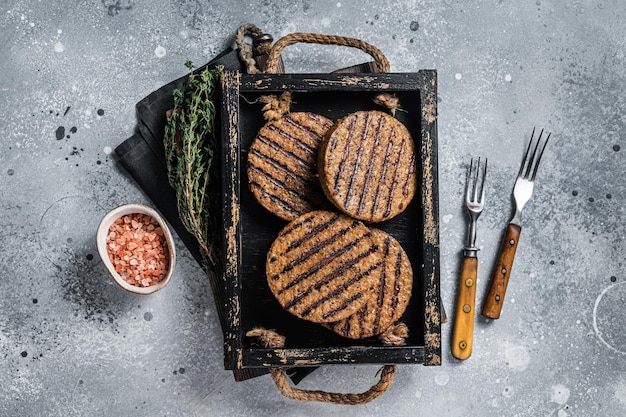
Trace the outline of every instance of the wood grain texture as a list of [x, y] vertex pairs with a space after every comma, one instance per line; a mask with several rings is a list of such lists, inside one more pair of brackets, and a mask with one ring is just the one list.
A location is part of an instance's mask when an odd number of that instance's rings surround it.
[[482, 315], [487, 318], [498, 319], [500, 316], [508, 284], [521, 231], [521, 227], [513, 224], [509, 224], [506, 230], [499, 254], [497, 263], [492, 278], [491, 285], [482, 310]]
[[476, 282], [478, 263], [478, 259], [474, 257], [464, 257], [462, 265], [458, 290], [456, 309], [451, 349], [453, 356], [458, 359], [464, 360], [470, 357], [472, 352], [475, 311], [476, 287]]
[[222, 117], [226, 116], [230, 123], [222, 123], [220, 151], [221, 166], [231, 168], [222, 171], [222, 216], [224, 233], [222, 237], [223, 273], [226, 284], [226, 318], [224, 330], [225, 356], [225, 369], [242, 369], [242, 356], [241, 341], [243, 336], [240, 324], [240, 306], [241, 286], [240, 264], [241, 254], [240, 209], [240, 170], [238, 122], [238, 95], [239, 73], [224, 71], [221, 76], [222, 105], [221, 110]]
[[[438, 156], [437, 105], [437, 72], [433, 70], [418, 71], [420, 76], [416, 86], [420, 92], [420, 138], [416, 144], [419, 151], [418, 178], [420, 182], [419, 192], [421, 204], [422, 244], [423, 257], [422, 274], [425, 290], [424, 296], [425, 300], [424, 316], [425, 360], [426, 365], [441, 365], [441, 339], [442, 307], [440, 290], [439, 239], [440, 224], [439, 219]], [[408, 85], [415, 81], [405, 79]]]
[[399, 363], [427, 365], [424, 355], [425, 351], [424, 346], [364, 346], [362, 342], [359, 348], [352, 346], [344, 346], [324, 348], [299, 348], [271, 349], [258, 347], [251, 349], [243, 349], [244, 363], [254, 367], [290, 367], [294, 366], [303, 367], [327, 364], [388, 364]]
[[366, 91], [375, 92], [414, 92], [421, 91], [427, 93], [428, 105], [433, 105], [428, 110], [428, 121], [432, 122], [436, 121], [436, 97], [434, 101], [430, 99], [431, 91], [436, 92], [436, 70], [422, 70], [417, 73], [355, 74], [336, 73], [326, 74], [284, 74], [280, 75], [262, 74], [247, 74], [242, 77], [240, 88], [241, 93], [251, 92], [280, 93], [284, 91], [289, 91], [293, 93], [326, 92]]

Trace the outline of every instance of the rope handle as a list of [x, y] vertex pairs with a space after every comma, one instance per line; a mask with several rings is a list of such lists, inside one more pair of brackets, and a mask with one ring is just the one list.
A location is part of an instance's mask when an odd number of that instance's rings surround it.
[[389, 62], [382, 52], [376, 47], [364, 41], [354, 38], [345, 37], [336, 35], [330, 35], [296, 32], [285, 36], [276, 41], [270, 50], [266, 65], [265, 72], [271, 74], [277, 73], [280, 55], [283, 49], [288, 46], [298, 43], [307, 43], [327, 45], [334, 45], [352, 47], [359, 49], [369, 54], [375, 60], [377, 72], [390, 72], [390, 66]]
[[[396, 369], [396, 365], [384, 365], [379, 372], [380, 380], [367, 390], [361, 393], [338, 393], [315, 390], [306, 390], [293, 387], [289, 382], [286, 372], [283, 368], [270, 368], [270, 372], [276, 386], [283, 395], [288, 398], [305, 402], [314, 401], [337, 404], [350, 405], [365, 404], [377, 398], [387, 391], [392, 384]], [[272, 330], [258, 327], [247, 332], [245, 336], [257, 338], [266, 348], [283, 348], [285, 343], [285, 337]], [[390, 327], [380, 338], [385, 345], [402, 345], [408, 334], [408, 327], [403, 323], [399, 323]]]
[[[235, 41], [238, 47], [240, 60], [245, 64], [247, 73], [252, 74], [256, 74], [260, 72], [256, 62], [253, 56], [268, 53], [271, 48], [273, 39], [270, 35], [266, 34], [257, 26], [251, 23], [246, 23], [237, 28], [235, 36]], [[248, 44], [245, 39], [246, 35], [253, 39], [253, 45]]]
[[305, 402], [314, 401], [336, 404], [349, 405], [357, 405], [367, 403], [377, 398], [387, 391], [392, 384], [396, 369], [395, 365], [386, 365], [381, 368], [379, 381], [366, 391], [361, 393], [338, 393], [315, 390], [305, 390], [296, 388], [290, 385], [285, 370], [281, 368], [271, 368], [270, 373], [276, 385], [283, 395], [288, 398]]

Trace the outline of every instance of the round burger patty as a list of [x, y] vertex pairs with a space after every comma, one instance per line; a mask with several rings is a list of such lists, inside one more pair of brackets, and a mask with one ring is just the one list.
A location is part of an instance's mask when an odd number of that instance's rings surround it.
[[259, 131], [249, 150], [247, 164], [247, 171], [249, 186], [257, 201], [268, 210], [285, 220], [292, 220], [307, 212], [324, 207], [326, 200], [320, 186], [316, 168], [318, 148], [322, 137], [332, 125], [332, 121], [320, 115], [308, 112], [295, 112], [286, 115], [280, 119], [266, 123]]
[[324, 192], [337, 208], [353, 217], [368, 222], [378, 222], [390, 219], [403, 211], [409, 204], [415, 193], [417, 180], [416, 175], [416, 157], [413, 140], [409, 132], [403, 124], [386, 113], [378, 111], [358, 111], [347, 116], [336, 123], [328, 132], [320, 145], [318, 156], [318, 165], [319, 178]]
[[325, 325], [341, 336], [354, 339], [359, 339], [377, 335], [383, 332], [400, 318], [405, 311], [412, 293], [413, 279], [413, 274], [410, 262], [400, 243], [388, 234], [378, 229], [371, 229], [372, 238], [382, 254], [382, 264], [374, 273], [377, 278], [372, 292], [368, 297], [368, 302], [354, 314], [343, 320]]
[[300, 318], [319, 323], [326, 323], [341, 320], [353, 314], [365, 305], [379, 277], [379, 271], [383, 264], [382, 253], [372, 237], [372, 231], [361, 222], [339, 213], [320, 210], [305, 214], [292, 221], [281, 231], [268, 252], [266, 266], [267, 281], [272, 292], [283, 308]]

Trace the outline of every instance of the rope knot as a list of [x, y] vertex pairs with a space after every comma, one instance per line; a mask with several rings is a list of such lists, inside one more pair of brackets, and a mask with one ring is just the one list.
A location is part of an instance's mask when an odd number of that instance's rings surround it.
[[246, 336], [250, 337], [254, 337], [258, 338], [261, 343], [267, 348], [280, 348], [284, 347], [285, 343], [285, 337], [272, 330], [265, 329], [261, 327], [259, 327], [251, 330], [246, 333]]
[[395, 95], [387, 93], [381, 93], [374, 97], [373, 101], [377, 104], [382, 106], [388, 109], [393, 117], [395, 115], [396, 111], [401, 110], [400, 102], [399, 98]]
[[280, 119], [284, 115], [289, 113], [291, 102], [291, 93], [285, 90], [280, 96], [272, 95], [265, 95], [260, 97], [259, 100], [265, 104], [262, 109], [264, 117], [267, 121], [272, 121]]
[[383, 333], [379, 336], [384, 345], [396, 346], [401, 346], [405, 344], [405, 341], [408, 336], [408, 327], [403, 323], [398, 323], [391, 326]]

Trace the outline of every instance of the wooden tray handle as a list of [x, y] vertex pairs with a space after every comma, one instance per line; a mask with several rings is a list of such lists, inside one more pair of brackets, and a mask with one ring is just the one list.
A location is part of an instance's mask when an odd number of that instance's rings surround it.
[[282, 50], [287, 46], [297, 43], [306, 43], [345, 46], [357, 48], [369, 54], [374, 58], [378, 72], [386, 73], [390, 71], [390, 66], [389, 62], [382, 52], [374, 46], [368, 43], [358, 39], [334, 35], [328, 35], [309, 33], [296, 32], [286, 35], [275, 42], [271, 49], [266, 63], [265, 72], [271, 74], [277, 73], [279, 65], [279, 60]]

